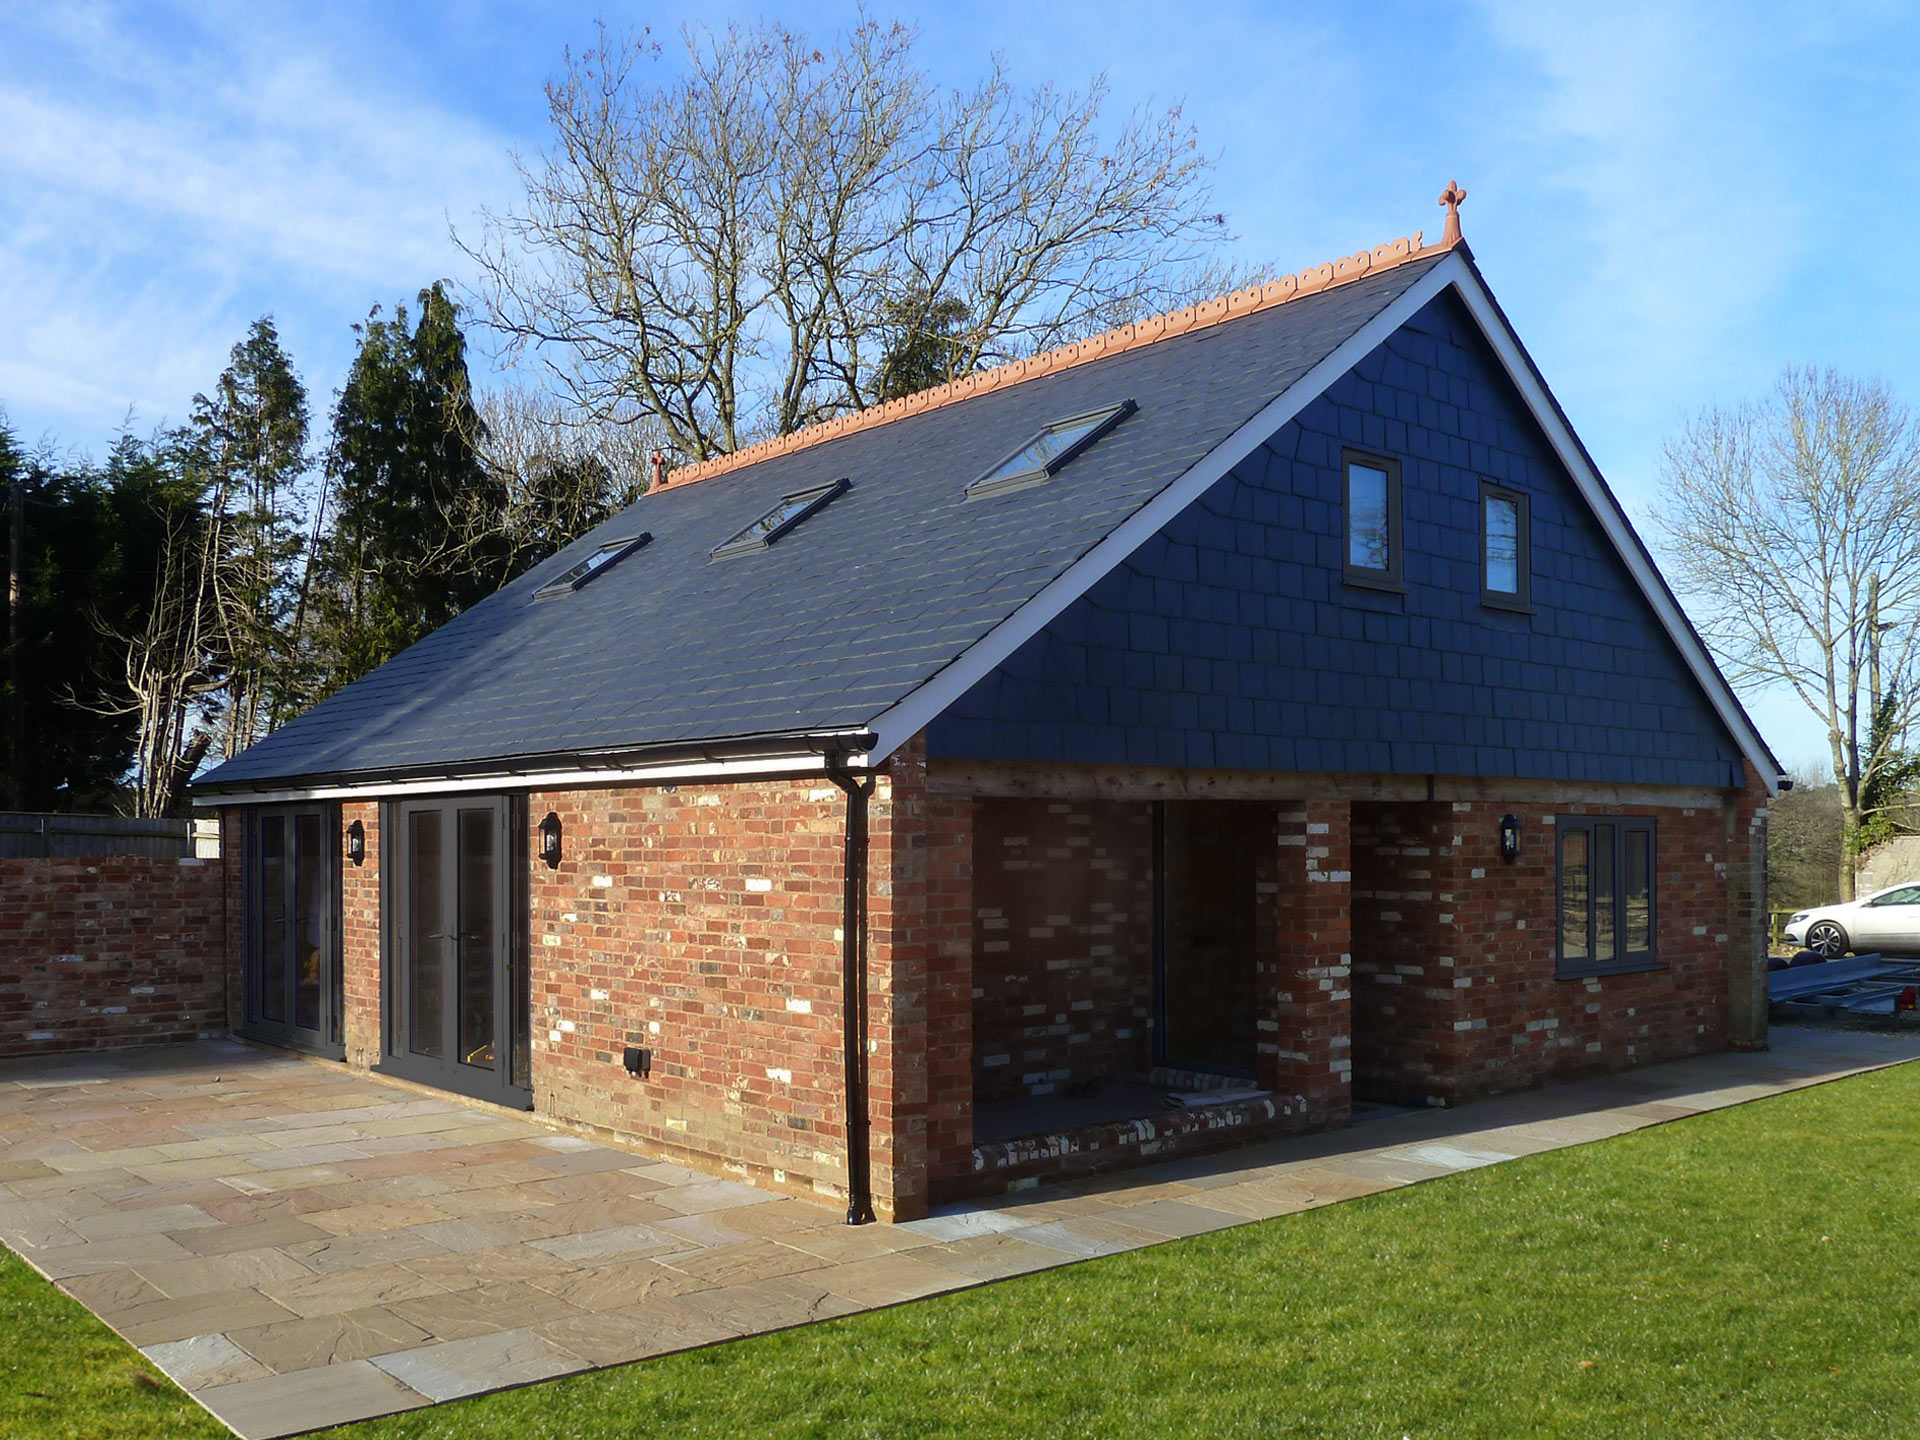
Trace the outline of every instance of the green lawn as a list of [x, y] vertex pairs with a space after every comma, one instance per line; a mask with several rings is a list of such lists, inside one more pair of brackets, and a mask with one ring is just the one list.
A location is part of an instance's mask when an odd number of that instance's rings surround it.
[[[1919, 1434], [1920, 1064], [1337, 1206], [879, 1313], [330, 1431], [357, 1440], [679, 1436], [1080, 1436], [1575, 1437], [1909, 1437]], [[55, 1410], [28, 1412], [0, 1396], [0, 1434], [130, 1434], [156, 1424], [158, 1398], [125, 1382], [137, 1356], [112, 1354], [46, 1286], [24, 1285], [11, 1265], [0, 1320], [0, 1356], [39, 1391], [56, 1394], [43, 1341], [21, 1342], [22, 1309], [61, 1311], [65, 1353], [90, 1359], [60, 1366], [70, 1396]], [[58, 1414], [71, 1429], [29, 1429]]]

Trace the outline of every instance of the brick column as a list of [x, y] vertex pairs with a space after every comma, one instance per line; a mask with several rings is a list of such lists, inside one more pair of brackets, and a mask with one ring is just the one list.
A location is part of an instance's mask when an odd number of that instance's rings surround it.
[[378, 802], [352, 802], [341, 805], [342, 835], [357, 820], [364, 824], [366, 843], [364, 864], [355, 867], [342, 853], [342, 985], [344, 996], [343, 1035], [348, 1063], [363, 1070], [377, 1064], [381, 1057], [381, 916], [380, 871], [381, 857], [380, 808]]
[[1275, 947], [1271, 963], [1261, 966], [1265, 1009], [1273, 1027], [1262, 1024], [1260, 1045], [1263, 1083], [1273, 1090], [1283, 1111], [1310, 1125], [1344, 1124], [1351, 1108], [1351, 920], [1350, 805], [1343, 802], [1316, 802], [1279, 812], [1276, 837], [1278, 858], [1274, 898]]
[[1729, 1046], [1738, 1050], [1762, 1050], [1768, 1046], [1767, 948], [1769, 923], [1767, 885], [1768, 795], [1760, 775], [1749, 763], [1743, 767], [1747, 787], [1727, 806], [1728, 838], [1726, 949], [1729, 1010]]

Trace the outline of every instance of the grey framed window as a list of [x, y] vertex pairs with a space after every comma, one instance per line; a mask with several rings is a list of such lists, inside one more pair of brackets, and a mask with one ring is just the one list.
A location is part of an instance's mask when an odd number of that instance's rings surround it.
[[536, 588], [533, 598], [544, 599], [575, 592], [613, 565], [651, 541], [651, 534], [643, 532], [637, 535], [611, 541], [601, 545], [557, 576]]
[[1027, 488], [1045, 481], [1139, 408], [1133, 400], [1128, 400], [1054, 422], [967, 486], [964, 493], [967, 500], [976, 500]]
[[851, 488], [850, 480], [843, 477], [831, 483], [788, 494], [756, 520], [713, 549], [711, 558], [717, 560], [757, 553], [773, 545], [796, 527]]
[[1343, 451], [1343, 496], [1342, 517], [1343, 579], [1347, 584], [1403, 593], [1403, 565], [1401, 467], [1397, 460], [1351, 450]]
[[1530, 526], [1529, 497], [1524, 493], [1483, 481], [1480, 488], [1481, 538], [1481, 599], [1484, 606], [1530, 612]]
[[1556, 820], [1556, 975], [1562, 979], [1659, 968], [1657, 933], [1657, 825], [1651, 817], [1558, 816]]

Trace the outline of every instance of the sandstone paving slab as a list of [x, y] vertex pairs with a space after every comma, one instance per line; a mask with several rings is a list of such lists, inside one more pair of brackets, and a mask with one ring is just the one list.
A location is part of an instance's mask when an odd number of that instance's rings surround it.
[[129, 1307], [105, 1318], [125, 1338], [137, 1346], [187, 1339], [201, 1334], [292, 1319], [294, 1312], [255, 1289], [206, 1293], [182, 1297], [162, 1297]]
[[194, 1391], [195, 1398], [247, 1440], [265, 1440], [422, 1407], [432, 1401], [364, 1359], [280, 1375], [275, 1375]]
[[687, 1241], [645, 1225], [635, 1224], [555, 1236], [526, 1242], [533, 1248], [547, 1252], [559, 1259], [577, 1264], [589, 1264], [682, 1252], [689, 1248]]
[[709, 1180], [661, 1189], [656, 1196], [657, 1202], [682, 1214], [706, 1213], [736, 1206], [751, 1206], [771, 1203], [779, 1197], [769, 1192], [736, 1182], [724, 1180]]
[[964, 1209], [902, 1224], [898, 1228], [909, 1233], [945, 1241], [955, 1240], [972, 1235], [1021, 1229], [1034, 1223], [1015, 1212], [992, 1209]]
[[808, 1272], [805, 1279], [834, 1295], [863, 1307], [886, 1306], [974, 1285], [973, 1277], [929, 1262], [910, 1252], [847, 1262]]
[[724, 1286], [788, 1275], [821, 1268], [825, 1262], [818, 1257], [781, 1243], [765, 1240], [750, 1240], [716, 1247], [686, 1250], [660, 1258], [662, 1264], [711, 1286]]
[[[318, 1238], [322, 1235], [345, 1237], [411, 1229], [418, 1229], [450, 1219], [448, 1212], [423, 1198], [346, 1205], [316, 1212], [306, 1223], [313, 1234], [302, 1238]], [[437, 1243], [446, 1243], [433, 1235]]]
[[264, 1377], [272, 1373], [266, 1366], [243, 1350], [226, 1335], [215, 1333], [142, 1347], [147, 1358], [184, 1389], [192, 1391]]
[[973, 1236], [949, 1243], [936, 1244], [916, 1253], [916, 1258], [923, 1257], [931, 1263], [981, 1282], [1003, 1279], [1052, 1268], [1069, 1262], [1071, 1257], [1058, 1248], [1032, 1243], [1015, 1231]]
[[552, 1291], [540, 1289], [526, 1281], [509, 1281], [395, 1302], [390, 1308], [394, 1314], [419, 1327], [426, 1334], [442, 1340], [463, 1339], [575, 1314], [580, 1308]]
[[96, 1274], [80, 1276], [61, 1282], [60, 1288], [97, 1315], [111, 1323], [121, 1314], [170, 1297], [135, 1270], [115, 1269]]
[[433, 1339], [433, 1332], [413, 1324], [386, 1307], [368, 1307], [332, 1315], [292, 1319], [229, 1331], [226, 1338], [272, 1373], [289, 1373], [416, 1347]]
[[375, 1357], [372, 1363], [394, 1378], [436, 1402], [453, 1399], [570, 1373], [581, 1368], [577, 1358], [529, 1330], [519, 1328]]
[[1243, 1223], [1241, 1217], [1200, 1204], [1169, 1198], [1154, 1201], [1113, 1213], [1121, 1218], [1116, 1221], [1101, 1217], [1090, 1217], [1069, 1223], [1084, 1231], [1101, 1224], [1121, 1223], [1134, 1230], [1142, 1230], [1169, 1238], [1186, 1238]]
[[[214, 1256], [191, 1256], [185, 1259], [142, 1263], [137, 1269], [118, 1273], [136, 1274], [168, 1296], [177, 1297], [226, 1290], [257, 1288], [273, 1283], [312, 1278], [315, 1272], [281, 1250], [264, 1247]], [[67, 1282], [66, 1289], [79, 1282]]]
[[551, 1293], [579, 1311], [608, 1312], [631, 1309], [649, 1302], [707, 1288], [704, 1282], [647, 1258], [529, 1277], [530, 1283]]
[[618, 1364], [737, 1338], [738, 1332], [664, 1298], [628, 1310], [594, 1312], [541, 1323], [530, 1327], [536, 1334], [594, 1367]]
[[446, 1252], [403, 1263], [403, 1268], [434, 1282], [447, 1290], [471, 1289], [481, 1284], [509, 1280], [529, 1280], [553, 1276], [587, 1273], [575, 1265], [524, 1244], [510, 1244], [482, 1250]]
[[434, 1254], [445, 1248], [417, 1230], [396, 1231], [336, 1237], [328, 1236], [291, 1243], [282, 1248], [313, 1270], [322, 1274], [332, 1274], [389, 1265]]
[[297, 1216], [283, 1215], [274, 1218], [237, 1224], [224, 1223], [211, 1216], [212, 1225], [193, 1228], [165, 1226], [183, 1248], [197, 1255], [212, 1256], [267, 1247], [286, 1247], [330, 1238], [330, 1231]]
[[1066, 1220], [1022, 1227], [1017, 1232], [1019, 1238], [1031, 1244], [1052, 1249], [1061, 1254], [1076, 1259], [1089, 1259], [1122, 1253], [1145, 1244], [1161, 1242], [1165, 1237], [1134, 1231], [1136, 1238], [1128, 1241], [1111, 1240], [1084, 1233], [1076, 1227], [1089, 1222]]
[[335, 1314], [444, 1292], [447, 1288], [397, 1264], [362, 1267], [306, 1279], [263, 1285], [262, 1291], [294, 1313], [306, 1317]]
[[[48, 1278], [56, 1281], [154, 1262], [192, 1258], [190, 1254], [168, 1235], [149, 1234], [91, 1243], [64, 1244], [54, 1248], [20, 1250], [22, 1257]], [[0, 1236], [12, 1245], [12, 1237]]]
[[[823, 1263], [838, 1263], [912, 1251], [940, 1243], [932, 1234], [910, 1232], [902, 1225], [849, 1227], [842, 1225], [834, 1228], [821, 1227], [772, 1235], [764, 1238], [815, 1257]], [[753, 1211], [727, 1213], [752, 1215]], [[675, 1226], [676, 1233], [687, 1233]]]
[[814, 1274], [776, 1276], [735, 1285], [692, 1291], [668, 1303], [726, 1328], [736, 1335], [754, 1334], [859, 1312], [867, 1307], [833, 1294], [814, 1282]]

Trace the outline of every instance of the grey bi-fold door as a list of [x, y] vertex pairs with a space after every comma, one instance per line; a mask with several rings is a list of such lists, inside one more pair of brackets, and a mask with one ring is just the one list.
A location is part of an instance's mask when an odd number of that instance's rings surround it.
[[507, 796], [400, 801], [389, 807], [385, 852], [387, 865], [386, 1052], [382, 1069], [446, 1089], [515, 1105], [530, 1105], [527, 1033], [528, 1008], [522, 906], [525, 876], [520, 860], [524, 808]]

